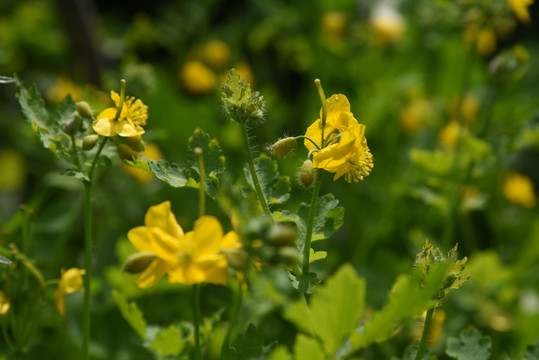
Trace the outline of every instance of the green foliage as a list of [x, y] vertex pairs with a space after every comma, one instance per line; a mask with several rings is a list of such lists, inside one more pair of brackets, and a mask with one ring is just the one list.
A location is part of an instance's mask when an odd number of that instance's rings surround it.
[[302, 334], [298, 334], [294, 347], [295, 360], [325, 360], [324, 354], [318, 341], [314, 338], [308, 337]]
[[176, 325], [171, 325], [165, 329], [160, 329], [156, 332], [151, 331], [151, 335], [148, 336], [147, 347], [158, 355], [158, 358], [165, 358], [168, 356], [176, 356], [182, 353], [186, 347], [186, 341], [185, 337]]
[[526, 352], [524, 356], [524, 360], [539, 360], [539, 339], [538, 339], [535, 344], [527, 346]]
[[239, 123], [260, 122], [263, 120], [264, 112], [264, 98], [257, 92], [252, 92], [251, 89], [250, 84], [245, 83], [245, 79], [240, 79], [240, 77], [236, 71], [232, 69], [225, 84], [223, 84], [223, 90], [221, 96], [225, 111], [228, 118]]
[[446, 354], [453, 358], [460, 360], [486, 360], [490, 359], [491, 353], [491, 339], [488, 337], [483, 337], [480, 332], [474, 328], [470, 328], [465, 330], [461, 333], [459, 338], [453, 337], [448, 338]]
[[239, 335], [234, 347], [225, 350], [220, 360], [266, 360], [274, 345], [264, 346], [264, 337], [253, 324], [250, 324], [246, 332]]
[[135, 302], [129, 303], [126, 299], [121, 293], [116, 290], [113, 290], [112, 294], [115, 301], [121, 313], [124, 318], [133, 328], [139, 335], [143, 339], [147, 339], [146, 330], [146, 321], [145, 321], [142, 313]]
[[[262, 154], [254, 160], [255, 169], [263, 192], [266, 199], [269, 204], [281, 204], [287, 201], [290, 197], [290, 178], [287, 176], [280, 176], [278, 169], [277, 161], [273, 160], [265, 154]], [[248, 183], [254, 192], [254, 184], [248, 165], [244, 166], [244, 173]]]
[[319, 340], [326, 355], [334, 355], [345, 340], [354, 330], [357, 326], [360, 318], [363, 314], [365, 305], [365, 294], [366, 284], [365, 280], [359, 277], [351, 265], [347, 264], [341, 267], [333, 276], [329, 278], [324, 285], [317, 287], [308, 306], [303, 298], [292, 304], [285, 313], [285, 317], [303, 331], [309, 334], [314, 334]]

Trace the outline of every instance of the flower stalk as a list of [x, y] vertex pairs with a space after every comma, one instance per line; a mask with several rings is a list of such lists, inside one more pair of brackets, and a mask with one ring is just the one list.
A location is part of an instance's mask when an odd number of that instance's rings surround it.
[[195, 348], [195, 352], [194, 356], [195, 360], [200, 360], [202, 359], [200, 343], [200, 323], [201, 319], [200, 308], [200, 288], [199, 284], [193, 284], [193, 299], [194, 321], [194, 326]]
[[314, 223], [314, 219], [316, 214], [318, 203], [318, 197], [321, 184], [321, 173], [320, 169], [314, 169], [315, 173], [314, 187], [311, 201], [306, 232], [303, 253], [302, 274], [306, 275], [309, 273], [310, 259], [310, 252]]
[[425, 321], [421, 338], [417, 353], [416, 354], [415, 360], [420, 360], [422, 359], [425, 352], [429, 333], [430, 333], [430, 329], [434, 312], [434, 306], [427, 311], [425, 318]]

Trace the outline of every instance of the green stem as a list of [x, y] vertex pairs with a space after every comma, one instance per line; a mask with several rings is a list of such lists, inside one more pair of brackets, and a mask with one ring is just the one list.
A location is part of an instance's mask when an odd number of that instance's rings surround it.
[[307, 226], [304, 246], [303, 253], [303, 262], [302, 271], [303, 275], [307, 275], [309, 273], [310, 257], [310, 252], [312, 237], [314, 223], [314, 219], [316, 214], [318, 202], [318, 196], [321, 184], [321, 173], [320, 169], [315, 169], [315, 180], [313, 192], [310, 207]]
[[200, 322], [201, 318], [200, 311], [200, 288], [199, 284], [193, 284], [193, 299], [194, 321], [194, 325], [195, 347], [195, 360], [200, 360], [202, 359], [200, 343]]
[[99, 147], [93, 159], [90, 169], [88, 173], [89, 182], [91, 183], [93, 180], [93, 176], [96, 165], [98, 161], [98, 159], [106, 143], [109, 138], [108, 137], [104, 137], [104, 138], [101, 142]]
[[245, 122], [241, 123], [243, 134], [244, 139], [247, 150], [248, 156], [248, 162], [253, 183], [260, 203], [264, 212], [266, 216], [272, 217], [271, 212], [269, 208], [265, 198], [255, 169], [253, 156], [250, 145], [246, 124]]
[[304, 135], [302, 135], [294, 137], [295, 140], [300, 139], [305, 139], [311, 142], [316, 148], [316, 149], [321, 150], [320, 146], [312, 139], [311, 138]]
[[322, 87], [321, 82], [319, 79], [315, 79], [315, 84], [317, 88], [319, 96], [321, 101], [322, 107], [322, 116], [321, 121], [322, 125], [321, 138], [321, 143], [323, 147], [324, 137], [324, 132], [326, 123], [327, 115], [327, 104], [325, 95]]
[[120, 98], [119, 104], [117, 108], [117, 112], [116, 112], [114, 121], [117, 121], [119, 118], [120, 117], [123, 106], [125, 100], [125, 96], [126, 80], [122, 79], [121, 81]]
[[70, 134], [71, 144], [71, 149], [72, 155], [75, 160], [75, 163], [78, 171], [82, 169], [82, 167], [77, 150], [75, 138], [76, 137], [72, 134]]
[[425, 321], [422, 335], [418, 349], [415, 359], [416, 360], [420, 360], [422, 359], [425, 352], [429, 333], [434, 312], [434, 307], [428, 310], [425, 317]]
[[83, 357], [85, 360], [89, 359], [89, 351], [88, 353], [90, 334], [90, 319], [91, 321], [90, 312], [90, 298], [91, 293], [90, 284], [92, 268], [92, 183], [91, 182], [84, 182], [84, 211], [85, 219], [84, 223], [85, 227], [84, 235], [84, 266], [85, 270], [84, 283], [84, 293], [83, 316], [83, 336], [82, 349]]
[[237, 280], [237, 290], [234, 294], [234, 302], [232, 310], [231, 308], [231, 313], [226, 335], [223, 344], [223, 348], [229, 348], [233, 331], [237, 324], [240, 312], [242, 302], [243, 298], [243, 292], [242, 285], [241, 281]]
[[194, 151], [198, 159], [199, 174], [200, 178], [199, 197], [199, 218], [205, 214], [205, 205], [206, 201], [205, 192], [205, 185], [206, 181], [205, 174], [205, 169], [203, 157], [203, 149], [198, 147], [194, 149]]

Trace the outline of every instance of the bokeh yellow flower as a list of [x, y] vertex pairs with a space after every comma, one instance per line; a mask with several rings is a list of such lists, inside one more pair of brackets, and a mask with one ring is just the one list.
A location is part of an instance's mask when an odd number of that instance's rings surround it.
[[[316, 120], [307, 130], [305, 136], [315, 141], [322, 150], [313, 152], [313, 163], [315, 168], [320, 168], [335, 174], [334, 181], [343, 176], [347, 182], [357, 182], [369, 174], [373, 167], [373, 157], [367, 145], [365, 134], [365, 126], [356, 120], [350, 110], [350, 104], [346, 96], [339, 94], [326, 99], [327, 107], [327, 121], [323, 130], [321, 119]], [[306, 139], [304, 143], [309, 151], [316, 150], [315, 145]], [[327, 139], [322, 142], [322, 132]]]
[[370, 23], [375, 33], [375, 43], [379, 46], [386, 46], [398, 42], [403, 38], [406, 31], [406, 23], [403, 17], [392, 7], [384, 4], [383, 4], [374, 9], [374, 10], [370, 20]]
[[65, 301], [64, 296], [68, 294], [75, 292], [82, 288], [83, 282], [83, 275], [85, 274], [85, 270], [77, 268], [71, 268], [67, 270], [63, 269], [61, 271], [61, 278], [54, 296], [55, 305], [59, 313], [63, 316], [65, 316]]
[[399, 120], [399, 124], [404, 131], [410, 134], [416, 133], [422, 130], [425, 126], [428, 119], [433, 116], [433, 108], [431, 103], [427, 100], [418, 98], [413, 100], [404, 107], [400, 112]]
[[26, 175], [26, 163], [23, 154], [13, 148], [0, 149], [0, 192], [6, 192], [19, 190], [24, 186]]
[[524, 23], [529, 23], [531, 22], [531, 18], [529, 14], [528, 7], [533, 4], [534, 0], [507, 0], [508, 3], [510, 7], [520, 21]]
[[222, 69], [229, 64], [231, 55], [231, 51], [228, 45], [224, 42], [220, 40], [213, 40], [206, 43], [201, 49], [201, 55], [205, 63], [215, 69]]
[[459, 134], [462, 130], [457, 120], [452, 120], [442, 128], [438, 134], [438, 139], [443, 146], [448, 149], [455, 149], [458, 142]]
[[77, 101], [81, 99], [82, 93], [81, 88], [65, 76], [60, 76], [51, 87], [49, 87], [46, 93], [46, 97], [50, 102], [54, 103], [58, 103], [61, 101], [69, 94], [74, 101]]
[[185, 63], [180, 70], [179, 78], [186, 91], [193, 95], [200, 95], [212, 92], [217, 88], [217, 76], [213, 70], [212, 70], [202, 62], [197, 60], [193, 60]]
[[342, 41], [344, 37], [346, 29], [347, 23], [347, 18], [345, 14], [341, 12], [333, 11], [329, 11], [324, 13], [320, 21], [321, 30], [321, 34], [323, 39], [326, 43], [330, 45], [338, 43]]
[[534, 207], [537, 203], [537, 199], [534, 190], [534, 186], [532, 180], [527, 176], [514, 172], [509, 172], [505, 177], [503, 187], [503, 196], [510, 202], [528, 208]]
[[5, 316], [9, 312], [10, 308], [11, 305], [9, 300], [3, 291], [0, 290], [0, 316]]
[[128, 238], [138, 251], [156, 255], [148, 267], [140, 274], [136, 281], [137, 286], [143, 288], [150, 287], [167, 274], [170, 283], [195, 284], [205, 282], [220, 284], [226, 284], [228, 279], [228, 264], [226, 256], [222, 251], [225, 247], [236, 247], [236, 238], [230, 233], [224, 236], [222, 226], [214, 216], [202, 216], [195, 223], [193, 231], [184, 233], [171, 210], [169, 200], [160, 204], [149, 208], [145, 217], [145, 226], [136, 227], [128, 232]]
[[111, 107], [106, 109], [101, 112], [93, 123], [93, 129], [100, 135], [108, 137], [112, 137], [116, 135], [123, 137], [130, 137], [139, 136], [145, 133], [143, 126], [145, 126], [148, 115], [147, 106], [143, 104], [141, 100], [133, 97], [126, 97], [124, 102], [118, 119], [116, 119], [117, 109], [120, 104], [120, 95], [111, 90], [111, 97], [116, 107]]

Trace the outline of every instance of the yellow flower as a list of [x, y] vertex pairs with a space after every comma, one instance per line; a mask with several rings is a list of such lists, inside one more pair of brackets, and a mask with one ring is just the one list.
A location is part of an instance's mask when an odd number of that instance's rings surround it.
[[9, 300], [3, 291], [0, 290], [0, 316], [6, 316], [10, 309], [10, 304]]
[[85, 274], [85, 270], [77, 268], [71, 268], [67, 270], [63, 269], [61, 271], [61, 278], [54, 296], [55, 305], [59, 313], [63, 316], [65, 316], [65, 301], [64, 296], [72, 293], [77, 291], [81, 288], [83, 284], [83, 280], [82, 276]]
[[233, 233], [229, 233], [223, 237], [223, 229], [218, 220], [212, 216], [203, 216], [195, 222], [194, 230], [185, 234], [171, 211], [169, 200], [158, 205], [150, 207], [145, 217], [145, 226], [136, 227], [128, 232], [128, 238], [138, 251], [154, 254], [155, 258], [152, 262], [141, 274], [136, 281], [137, 286], [143, 288], [151, 287], [167, 273], [170, 283], [196, 284], [203, 282], [208, 282], [218, 284], [226, 284], [228, 277], [228, 264], [225, 254], [221, 251], [225, 248], [237, 246], [238, 240]]
[[142, 126], [146, 125], [146, 121], [148, 117], [147, 106], [143, 104], [141, 100], [133, 97], [126, 97], [120, 114], [118, 119], [116, 119], [117, 108], [120, 106], [120, 95], [111, 90], [111, 98], [116, 106], [108, 108], [102, 111], [92, 125], [94, 130], [100, 135], [108, 137], [112, 137], [116, 135], [123, 137], [129, 137], [138, 136], [144, 134], [145, 132]]
[[64, 99], [69, 93], [73, 100], [77, 101], [81, 99], [81, 88], [65, 76], [60, 76], [56, 81], [47, 91], [46, 96], [48, 100], [54, 103], [58, 103]]
[[324, 13], [320, 21], [322, 37], [326, 43], [331, 44], [339, 43], [344, 37], [345, 32], [347, 24], [347, 18], [345, 14], [340, 12], [334, 11], [329, 11]]
[[206, 94], [214, 91], [217, 86], [217, 77], [213, 70], [212, 70], [200, 61], [189, 61], [183, 65], [180, 71], [179, 76], [181, 82], [189, 94], [198, 95]]
[[508, 3], [512, 10], [518, 18], [518, 19], [524, 23], [528, 23], [532, 21], [531, 20], [529, 13], [528, 8], [532, 3], [533, 5], [534, 0], [507, 0]]
[[201, 50], [202, 56], [205, 62], [209, 65], [215, 69], [221, 69], [228, 65], [231, 55], [231, 51], [229, 47], [225, 42], [218, 40], [212, 40], [207, 43], [203, 46]]
[[[346, 96], [339, 94], [326, 99], [327, 107], [327, 121], [323, 133], [328, 140], [322, 144], [322, 123], [321, 119], [316, 120], [307, 130], [305, 136], [311, 139], [317, 143], [321, 150], [313, 152], [313, 164], [315, 168], [321, 168], [329, 172], [335, 173], [334, 181], [344, 175], [346, 182], [357, 182], [369, 174], [373, 167], [373, 158], [367, 145], [365, 135], [365, 126], [356, 120], [350, 110], [350, 104]], [[316, 146], [306, 139], [304, 143], [309, 151], [315, 150]]]
[[371, 25], [375, 32], [375, 41], [378, 46], [386, 46], [400, 41], [404, 36], [406, 29], [406, 24], [403, 18], [393, 7], [384, 4], [377, 7], [374, 11], [370, 21]]
[[491, 55], [496, 50], [497, 44], [496, 34], [492, 28], [487, 27], [480, 30], [477, 34], [476, 45], [476, 49], [477, 53], [483, 56], [487, 57]]
[[459, 132], [462, 130], [457, 120], [451, 120], [448, 124], [441, 129], [438, 135], [438, 139], [445, 148], [451, 149], [455, 149], [458, 142]]
[[509, 172], [505, 178], [503, 186], [503, 194], [508, 201], [512, 203], [517, 204], [529, 208], [534, 207], [537, 203], [537, 199], [534, 192], [534, 188], [532, 180], [528, 177], [524, 175], [514, 172]]
[[410, 134], [416, 133], [422, 130], [425, 126], [427, 119], [433, 115], [432, 104], [428, 100], [422, 99], [414, 99], [401, 110], [399, 118], [399, 124], [403, 130]]

